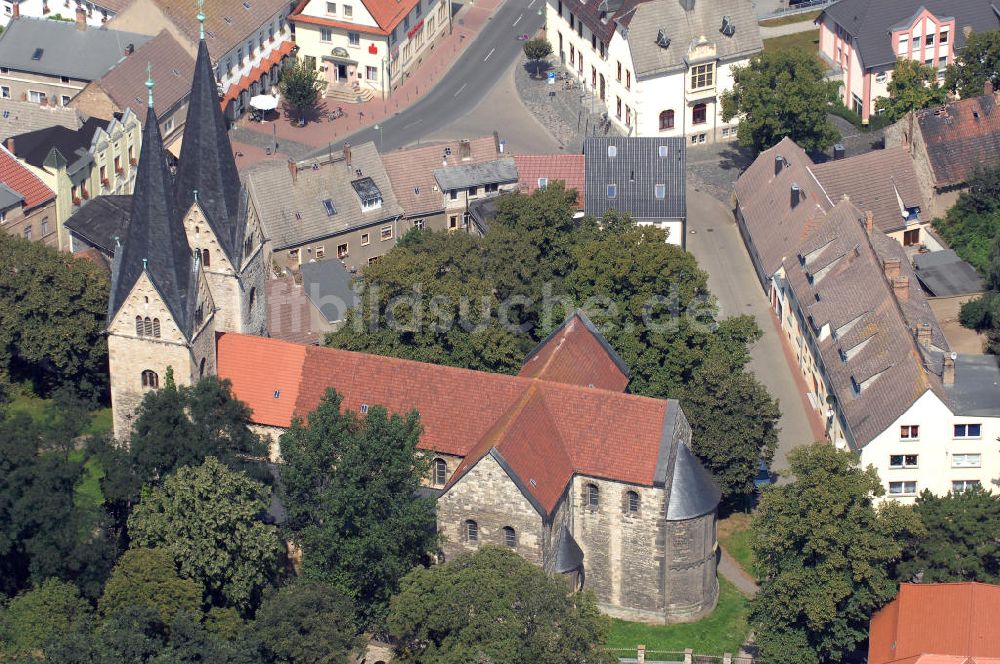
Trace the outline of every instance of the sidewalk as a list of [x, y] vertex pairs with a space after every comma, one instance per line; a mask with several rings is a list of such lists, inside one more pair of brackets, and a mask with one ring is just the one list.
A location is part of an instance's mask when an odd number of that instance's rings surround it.
[[818, 29], [812, 20], [806, 19], [805, 20], [778, 26], [766, 27], [768, 26], [759, 26], [759, 32], [762, 39], [766, 39], [804, 32]]
[[[278, 142], [278, 152], [270, 158], [296, 157], [309, 150], [335, 143], [359, 130], [380, 122], [400, 111], [419, 99], [422, 91], [426, 93], [444, 76], [504, 0], [477, 0], [460, 6], [453, 19], [453, 33], [440, 39], [423, 57], [423, 62], [406, 76], [405, 80], [386, 100], [376, 99], [358, 104], [343, 104], [334, 100], [322, 99], [318, 108], [318, 119], [299, 127], [290, 119], [282, 117], [272, 122], [255, 122], [246, 117], [239, 120], [232, 131], [235, 148], [243, 152], [245, 156], [236, 160], [241, 170], [253, 164], [251, 154], [258, 156], [255, 150], [242, 150], [246, 145], [261, 148], [272, 143], [272, 132], [276, 131]], [[342, 105], [346, 116], [333, 121], [326, 121], [326, 112]], [[252, 134], [262, 135], [261, 139]]]
[[717, 568], [718, 574], [730, 582], [744, 595], [751, 598], [757, 594], [759, 587], [752, 577], [726, 552], [724, 548], [719, 545], [720, 557]]

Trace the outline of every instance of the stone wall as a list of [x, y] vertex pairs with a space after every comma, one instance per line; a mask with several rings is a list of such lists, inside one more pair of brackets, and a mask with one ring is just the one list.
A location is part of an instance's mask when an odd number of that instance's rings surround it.
[[259, 247], [244, 266], [240, 280], [240, 308], [242, 320], [241, 331], [245, 334], [267, 336], [268, 327], [267, 322], [266, 283], [269, 277], [268, 271], [269, 267], [265, 260], [263, 247]]
[[[516, 551], [531, 563], [541, 566], [543, 561], [543, 523], [540, 515], [492, 455], [487, 454], [437, 501], [438, 530], [444, 536], [441, 546], [445, 560], [451, 560], [465, 553], [473, 552], [483, 545], [504, 545], [504, 527], [513, 527], [516, 534]], [[466, 520], [474, 520], [478, 526], [478, 543], [467, 542], [465, 527]]]
[[666, 617], [669, 622], [683, 622], [696, 620], [713, 611], [718, 597], [718, 583], [716, 575], [716, 515], [715, 512], [689, 520], [667, 522], [666, 527], [666, 538], [667, 548], [665, 589], [666, 595]]

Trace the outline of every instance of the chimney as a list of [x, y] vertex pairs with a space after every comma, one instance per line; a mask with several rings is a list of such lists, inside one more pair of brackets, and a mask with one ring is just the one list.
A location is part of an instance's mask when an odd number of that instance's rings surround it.
[[293, 158], [289, 158], [287, 163], [290, 174], [292, 178], [293, 185], [297, 183], [297, 179], [298, 169], [297, 162]]
[[124, 52], [125, 57], [132, 55], [134, 52], [134, 43], [130, 43], [125, 47]]
[[838, 160], [843, 159], [846, 155], [846, 150], [844, 144], [838, 143], [833, 145], [833, 156], [834, 160]]
[[13, 154], [15, 154], [15, 141], [14, 137], [9, 137], [6, 142], [6, 149]]
[[680, 4], [684, 11], [689, 12], [694, 10], [695, 0], [680, 0]]
[[895, 296], [899, 302], [904, 302], [908, 301], [909, 289], [909, 278], [906, 276], [897, 276], [892, 281], [893, 290]]
[[12, 8], [12, 19], [16, 19], [20, 17], [19, 0], [14, 0]]
[[891, 284], [895, 278], [899, 276], [901, 263], [899, 258], [888, 258], [883, 260], [883, 269], [885, 277]]
[[930, 323], [923, 323], [915, 328], [915, 337], [918, 345], [926, 350], [930, 350], [932, 337]]
[[343, 154], [346, 161], [346, 166], [350, 167], [352, 162], [351, 153], [351, 147], [350, 143], [345, 143], [343, 147]]
[[791, 207], [794, 208], [799, 204], [801, 197], [801, 191], [799, 186], [796, 182], [791, 185]]
[[780, 155], [775, 155], [775, 163], [774, 172], [775, 176], [779, 175], [784, 165], [785, 159]]
[[955, 379], [955, 361], [958, 353], [952, 352], [944, 356], [942, 379], [943, 384], [947, 386], [954, 385]]
[[872, 211], [865, 211], [865, 219], [864, 223], [866, 232], [870, 234], [874, 231], [874, 219]]
[[76, 26], [77, 30], [81, 31], [85, 31], [87, 27], [86, 18], [87, 20], [87, 15], [86, 10], [83, 6], [78, 4], [76, 11]]

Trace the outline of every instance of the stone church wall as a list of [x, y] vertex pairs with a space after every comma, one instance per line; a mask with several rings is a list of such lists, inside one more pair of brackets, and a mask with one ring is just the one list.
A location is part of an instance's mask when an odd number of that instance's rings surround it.
[[[241, 279], [243, 286], [241, 295], [242, 329], [243, 333], [253, 335], [268, 336], [267, 323], [266, 290], [265, 285], [269, 276], [268, 271], [269, 267], [265, 260], [263, 247], [259, 247], [244, 268]], [[254, 290], [251, 298], [251, 289]]]
[[667, 614], [672, 621], [679, 622], [696, 620], [708, 614], [714, 609], [718, 596], [718, 581], [716, 575], [716, 513], [709, 514], [689, 520], [668, 522], [666, 527], [667, 549], [667, 575], [666, 582]]

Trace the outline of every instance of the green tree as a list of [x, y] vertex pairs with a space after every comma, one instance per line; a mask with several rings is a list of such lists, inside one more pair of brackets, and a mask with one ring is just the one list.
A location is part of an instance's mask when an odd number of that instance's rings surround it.
[[59, 634], [73, 629], [90, 618], [92, 611], [90, 604], [80, 596], [79, 590], [71, 584], [50, 577], [37, 587], [14, 598], [6, 608], [0, 609], [0, 660], [10, 657], [16, 657], [40, 653], [48, 640]]
[[338, 587], [353, 599], [363, 625], [376, 624], [384, 618], [390, 595], [398, 588], [399, 580], [434, 549], [436, 542], [433, 502], [414, 495], [427, 471], [427, 462], [416, 450], [421, 430], [417, 413], [389, 415], [383, 407], [372, 405], [365, 418], [341, 409], [342, 399], [331, 389], [305, 422], [296, 419], [281, 439], [282, 457], [281, 488], [288, 516], [287, 527], [303, 551], [303, 574]]
[[250, 637], [265, 661], [280, 664], [353, 664], [352, 653], [364, 645], [354, 622], [354, 609], [349, 597], [340, 590], [321, 582], [300, 578], [264, 600], [253, 623], [249, 627]]
[[756, 558], [761, 588], [751, 604], [751, 619], [762, 660], [770, 664], [817, 664], [844, 661], [867, 637], [871, 613], [895, 597], [898, 588], [892, 576], [893, 567], [901, 558], [904, 538], [920, 532], [919, 522], [909, 510], [890, 500], [877, 510], [872, 499], [885, 493], [874, 468], [858, 469], [854, 456], [825, 442], [794, 449], [788, 456], [793, 481], [765, 491], [751, 529], [751, 545]]
[[967, 37], [961, 50], [957, 53], [954, 64], [949, 66], [946, 75], [946, 87], [963, 98], [975, 97], [983, 94], [986, 82], [991, 80], [994, 90], [1000, 90], [1000, 31], [995, 30], [990, 32], [972, 33]]
[[721, 97], [724, 122], [739, 116], [738, 137], [741, 145], [751, 147], [757, 152], [770, 148], [787, 136], [808, 152], [825, 150], [840, 137], [827, 115], [829, 105], [837, 101], [839, 83], [827, 80], [813, 53], [790, 49], [777, 51], [764, 51], [750, 59], [749, 65], [733, 67], [732, 72], [734, 83], [732, 89], [724, 92]]
[[949, 245], [965, 260], [974, 266], [985, 276], [991, 268], [994, 242], [1000, 232], [1000, 167], [977, 169], [969, 179], [969, 189], [961, 194], [956, 202], [947, 212], [944, 218], [935, 219], [933, 223], [935, 228]]
[[317, 70], [310, 67], [303, 61], [296, 61], [294, 65], [285, 68], [282, 72], [279, 84], [279, 89], [284, 102], [290, 106], [298, 113], [300, 120], [304, 119], [304, 115], [306, 111], [315, 107], [327, 85], [326, 81], [322, 80]]
[[571, 593], [564, 579], [551, 576], [511, 551], [496, 547], [484, 547], [477, 552], [427, 569], [418, 568], [404, 579], [400, 593], [393, 598], [388, 624], [393, 637], [398, 640], [397, 657], [404, 664], [456, 664], [460, 662], [503, 662], [559, 664], [609, 663], [617, 660], [603, 649], [610, 621], [599, 613], [592, 593]]
[[890, 121], [896, 121], [909, 112], [944, 103], [947, 96], [947, 89], [938, 83], [936, 70], [919, 61], [906, 58], [898, 58], [894, 67], [891, 80], [888, 85], [889, 97], [880, 97], [876, 99], [876, 109], [887, 114]]
[[149, 548], [138, 548], [127, 551], [118, 561], [113, 572], [106, 585], [98, 606], [103, 615], [111, 615], [126, 607], [143, 604], [155, 609], [163, 622], [169, 624], [179, 612], [185, 612], [198, 617], [202, 612], [202, 587], [194, 580], [181, 577], [178, 573], [173, 557], [164, 550]]
[[106, 324], [109, 283], [106, 271], [91, 261], [80, 259], [38, 243], [4, 233], [0, 237], [0, 264], [6, 266], [0, 272], [0, 372], [7, 373], [12, 380], [30, 382], [39, 394], [46, 396], [59, 386], [68, 387], [93, 402], [105, 395], [107, 385], [107, 348], [104, 332]]
[[911, 581], [918, 578], [925, 583], [974, 581], [996, 584], [1000, 581], [1000, 497], [980, 488], [937, 496], [925, 491], [918, 497], [914, 509], [926, 531], [925, 535], [912, 538], [905, 548], [902, 562], [898, 566], [898, 581]]
[[275, 575], [279, 552], [279, 541], [274, 527], [265, 524], [257, 517], [268, 508], [268, 489], [241, 473], [232, 472], [216, 458], [209, 456], [201, 466], [180, 468], [164, 480], [162, 486], [149, 489], [129, 517], [128, 526], [133, 545], [162, 549], [170, 555], [182, 576], [196, 580], [202, 585], [208, 598], [216, 605], [235, 607], [246, 614], [256, 606], [261, 591]]
[[525, 55], [534, 65], [534, 76], [538, 76], [538, 67], [539, 61], [549, 56], [552, 52], [551, 44], [545, 38], [535, 38], [525, 42], [523, 49]]

